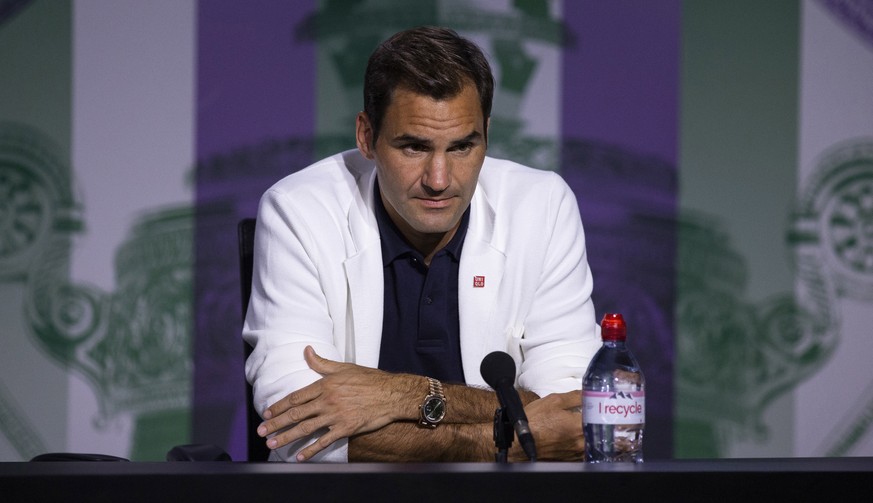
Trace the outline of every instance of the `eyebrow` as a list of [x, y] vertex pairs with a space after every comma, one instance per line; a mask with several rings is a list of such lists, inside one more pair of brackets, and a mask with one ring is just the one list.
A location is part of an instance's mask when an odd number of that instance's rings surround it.
[[[416, 143], [424, 145], [431, 145], [432, 141], [428, 139], [409, 134], [403, 134], [396, 137], [391, 140], [392, 144], [411, 143]], [[461, 139], [453, 140], [450, 144], [450, 146], [455, 146], [474, 142], [482, 138], [482, 134], [478, 131], [474, 131]]]

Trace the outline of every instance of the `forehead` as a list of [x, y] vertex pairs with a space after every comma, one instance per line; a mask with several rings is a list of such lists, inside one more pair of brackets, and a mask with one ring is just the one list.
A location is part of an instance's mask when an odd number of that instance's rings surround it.
[[395, 90], [383, 119], [383, 128], [389, 136], [408, 134], [414, 131], [420, 133], [465, 129], [464, 135], [482, 128], [483, 118], [478, 93], [475, 86], [467, 85], [457, 95], [443, 99], [437, 99], [400, 87]]

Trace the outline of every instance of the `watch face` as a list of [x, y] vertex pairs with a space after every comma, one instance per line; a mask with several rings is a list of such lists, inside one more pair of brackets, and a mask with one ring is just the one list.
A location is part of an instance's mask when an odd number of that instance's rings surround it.
[[446, 412], [444, 400], [438, 397], [429, 397], [423, 407], [423, 415], [429, 422], [434, 423], [438, 422], [442, 420]]

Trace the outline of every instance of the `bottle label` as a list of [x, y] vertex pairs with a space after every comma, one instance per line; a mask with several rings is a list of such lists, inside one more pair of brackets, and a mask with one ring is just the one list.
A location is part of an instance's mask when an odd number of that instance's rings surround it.
[[645, 420], [645, 391], [620, 391], [604, 392], [583, 390], [583, 420], [585, 424], [605, 424], [609, 425], [644, 424]]

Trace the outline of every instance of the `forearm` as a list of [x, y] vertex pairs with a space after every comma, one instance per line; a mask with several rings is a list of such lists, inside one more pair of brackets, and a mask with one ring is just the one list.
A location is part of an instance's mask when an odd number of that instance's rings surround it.
[[433, 429], [419, 426], [416, 422], [395, 422], [376, 431], [354, 436], [349, 439], [349, 462], [468, 462], [493, 460], [492, 423], [478, 423], [466, 424], [454, 423], [442, 424]]
[[[495, 411], [499, 405], [494, 391], [459, 385], [445, 385], [447, 400], [447, 414], [443, 421], [435, 428], [422, 427], [415, 421], [394, 422], [376, 431], [354, 436], [349, 439], [349, 462], [466, 462], [493, 461], [496, 447], [493, 438], [493, 423]], [[539, 398], [531, 391], [519, 390], [523, 405]], [[524, 455], [518, 450], [516, 457]]]
[[[481, 459], [483, 450], [478, 442], [492, 421], [498, 402], [494, 391], [461, 385], [444, 385], [446, 414], [436, 429], [447, 431], [427, 438], [406, 427], [418, 428], [420, 408], [430, 387], [426, 377], [409, 374], [394, 374], [353, 364], [333, 361], [320, 357], [310, 346], [304, 349], [304, 358], [308, 366], [323, 377], [309, 385], [293, 391], [268, 407], [263, 414], [265, 420], [258, 428], [258, 435], [267, 438], [268, 448], [276, 449], [314, 435], [318, 438], [295, 454], [296, 461], [305, 461], [343, 438], [353, 439], [388, 428], [403, 428], [398, 433], [388, 429], [371, 444], [362, 444], [352, 459], [379, 459], [384, 456], [399, 460], [415, 459], [423, 454], [422, 447], [432, 446], [435, 451], [421, 459]], [[521, 402], [526, 403], [537, 396], [526, 391]], [[422, 444], [422, 438], [431, 440]]]
[[[464, 424], [492, 422], [495, 411], [500, 405], [495, 392], [489, 389], [461, 385], [443, 384], [447, 400], [447, 412], [444, 422]], [[518, 391], [522, 404], [526, 405], [539, 397], [531, 391], [518, 389]]]

